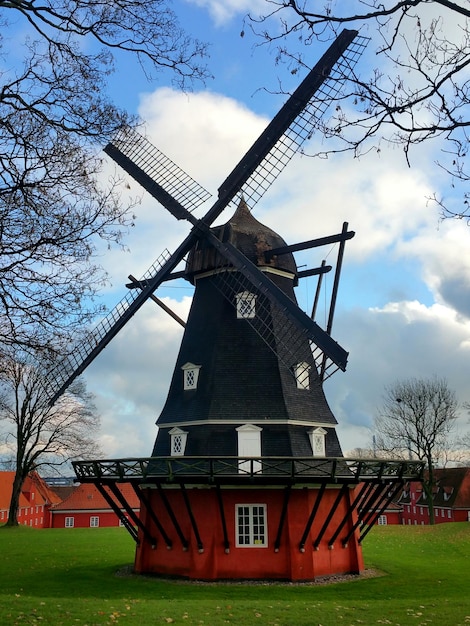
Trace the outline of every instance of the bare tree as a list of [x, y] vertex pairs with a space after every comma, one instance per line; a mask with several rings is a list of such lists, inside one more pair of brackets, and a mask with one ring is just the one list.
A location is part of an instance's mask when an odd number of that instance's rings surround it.
[[99, 183], [104, 161], [99, 154], [103, 144], [114, 130], [131, 119], [110, 101], [106, 94], [107, 78], [114, 68], [113, 53], [135, 55], [149, 79], [162, 70], [169, 71], [179, 84], [206, 78], [206, 70], [202, 62], [206, 46], [185, 36], [166, 0], [106, 2], [81, 0], [33, 2], [0, 0], [0, 344], [37, 345], [40, 338], [61, 328], [68, 332], [73, 324], [82, 325], [90, 312], [91, 300], [106, 278], [95, 260], [100, 240], [121, 245], [121, 237], [133, 223], [132, 200], [127, 207], [121, 204], [121, 180], [111, 177], [104, 185]]
[[[433, 198], [441, 207], [443, 215], [470, 219], [468, 183], [470, 176], [467, 159], [470, 121], [469, 110], [470, 99], [468, 69], [470, 62], [470, 8], [467, 2], [451, 2], [447, 0], [395, 0], [385, 3], [380, 0], [353, 0], [346, 2], [303, 0], [268, 0], [269, 12], [260, 18], [250, 18], [255, 30], [269, 43], [278, 42], [280, 55], [302, 62], [304, 48], [298, 51], [299, 40], [308, 47], [315, 39], [326, 40], [344, 27], [353, 28], [372, 38], [372, 49], [377, 58], [368, 57], [369, 69], [352, 78], [348, 102], [340, 103], [331, 119], [324, 124], [323, 131], [327, 138], [341, 141], [340, 148], [331, 148], [331, 152], [350, 148], [357, 156], [370, 148], [379, 151], [384, 140], [403, 147], [408, 162], [411, 158], [411, 148], [425, 142], [433, 142], [442, 150], [438, 164], [450, 176], [452, 185], [459, 185], [460, 201], [453, 205], [437, 195]], [[264, 31], [258, 31], [260, 22]]]
[[41, 467], [58, 468], [72, 460], [86, 457], [93, 458], [100, 453], [94, 439], [99, 426], [99, 419], [92, 401], [92, 397], [86, 390], [84, 383], [79, 379], [73, 383], [66, 394], [61, 397], [53, 407], [48, 404], [49, 394], [45, 385], [43, 374], [48, 365], [49, 355], [42, 353], [34, 359], [29, 355], [21, 354], [11, 355], [2, 359], [0, 373], [0, 419], [6, 426], [3, 433], [4, 445], [9, 449], [14, 460], [15, 473], [7, 525], [17, 525], [19, 501], [24, 480], [30, 472]]
[[384, 404], [374, 422], [377, 449], [385, 452], [425, 461], [427, 470], [423, 485], [423, 489], [429, 509], [430, 524], [434, 523], [433, 491], [434, 483], [434, 468], [437, 462], [443, 459], [446, 452], [454, 446], [450, 436], [454, 429], [459, 405], [454, 392], [449, 388], [446, 380], [436, 377], [429, 379], [417, 379], [413, 378], [397, 382], [385, 389]]

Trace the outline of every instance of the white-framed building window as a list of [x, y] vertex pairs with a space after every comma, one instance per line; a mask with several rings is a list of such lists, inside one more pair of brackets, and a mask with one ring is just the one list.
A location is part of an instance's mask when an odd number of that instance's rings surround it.
[[321, 427], [317, 427], [317, 428], [310, 430], [309, 433], [310, 440], [312, 451], [314, 457], [326, 457], [326, 437], [327, 431]]
[[378, 525], [387, 525], [387, 516], [385, 515], [380, 515], [377, 521]]
[[99, 527], [99, 517], [97, 516], [91, 516], [90, 519], [90, 527]]
[[257, 296], [251, 292], [246, 291], [236, 294], [236, 301], [237, 319], [250, 319], [255, 318], [256, 312], [256, 300]]
[[197, 388], [199, 373], [201, 366], [189, 362], [184, 365], [181, 368], [183, 372], [183, 384], [184, 390], [193, 390]]
[[258, 460], [250, 459], [246, 457], [261, 457], [261, 428], [253, 424], [245, 424], [236, 428], [238, 435], [238, 456], [245, 459], [238, 462], [239, 473], [244, 474], [256, 473], [262, 471], [262, 463]]
[[171, 456], [184, 456], [188, 432], [176, 427], [169, 430], [170, 440], [170, 450]]
[[310, 389], [310, 374], [311, 366], [306, 362], [301, 362], [295, 365], [294, 371], [297, 387], [299, 389], [307, 390]]
[[236, 514], [236, 547], [267, 547], [268, 543], [267, 534], [266, 504], [237, 504], [235, 508]]
[[73, 528], [74, 526], [74, 517], [65, 517], [65, 528]]

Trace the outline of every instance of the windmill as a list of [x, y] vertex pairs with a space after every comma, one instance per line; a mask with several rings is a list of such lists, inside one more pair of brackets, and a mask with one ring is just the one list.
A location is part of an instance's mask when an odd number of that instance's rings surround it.
[[[411, 463], [351, 463], [343, 459], [335, 429], [336, 421], [324, 397], [322, 383], [334, 371], [346, 369], [348, 352], [330, 336], [344, 243], [354, 235], [344, 223], [341, 233], [290, 245], [254, 218], [251, 210], [312, 132], [352, 69], [367, 42], [354, 31], [342, 32], [219, 188], [217, 198], [202, 220], [192, 214], [209, 197], [205, 190], [133, 129], [123, 128], [104, 150], [177, 219], [186, 219], [193, 228], [174, 253], [165, 252], [141, 279], [132, 278], [128, 295], [76, 350], [51, 372], [52, 402], [89, 365], [149, 298], [158, 301], [154, 293], [163, 282], [183, 276], [195, 284], [195, 294], [165, 407], [158, 421], [159, 429], [152, 456], [148, 459], [76, 462], [78, 479], [95, 483], [138, 543], [135, 570], [208, 578], [271, 578], [310, 579], [320, 575], [362, 570], [358, 527], [366, 518], [372, 525], [371, 505], [397, 492], [402, 480], [420, 469]], [[327, 272], [326, 265], [299, 273], [293, 258], [293, 252], [335, 242], [340, 244], [328, 324], [325, 331], [297, 305], [293, 289], [299, 277]], [[126, 480], [132, 483], [141, 501], [141, 513], [138, 518], [125, 502], [115, 483]], [[211, 226], [229, 205], [235, 213], [224, 226]], [[264, 559], [252, 558], [248, 567], [245, 549], [262, 550]], [[344, 550], [330, 552], [339, 539]], [[360, 482], [365, 483], [357, 495], [353, 488]], [[186, 263], [184, 272], [176, 271], [183, 259]], [[161, 538], [169, 553], [160, 549]]]

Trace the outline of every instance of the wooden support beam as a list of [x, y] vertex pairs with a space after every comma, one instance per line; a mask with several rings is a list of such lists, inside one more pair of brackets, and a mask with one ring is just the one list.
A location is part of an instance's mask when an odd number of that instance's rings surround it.
[[324, 523], [313, 544], [314, 550], [318, 550], [320, 542], [330, 523], [341, 501], [345, 496], [350, 487], [346, 484], [343, 484], [337, 496], [333, 505], [330, 510], [328, 515]]
[[197, 523], [192, 510], [187, 492], [183, 483], [181, 483], [180, 486], [191, 524], [196, 540], [199, 552], [202, 553], [204, 552], [204, 548], [199, 532], [198, 528]]
[[353, 512], [357, 510], [357, 506], [364, 496], [368, 488], [367, 482], [366, 484], [365, 482], [354, 500], [348, 508], [345, 515], [344, 515], [343, 519], [330, 539], [328, 543], [329, 549], [333, 548], [334, 544], [342, 529], [349, 519], [351, 519]]
[[135, 528], [129, 521], [123, 513], [121, 509], [116, 503], [108, 492], [104, 488], [100, 483], [96, 482], [95, 485], [98, 490], [120, 520], [126, 529], [132, 537], [137, 544], [138, 542], [138, 534]]
[[[171, 309], [159, 298], [152, 293], [149, 297], [155, 303], [173, 318], [177, 322], [185, 329], [186, 323]], [[132, 275], [127, 276], [132, 282], [133, 286], [139, 287], [141, 282]]]
[[359, 545], [374, 526], [378, 519], [398, 494], [402, 488], [404, 483], [402, 482], [391, 485], [387, 485], [388, 489], [391, 489], [389, 495], [382, 506], [373, 516], [370, 521], [361, 534], [359, 538]]
[[141, 507], [144, 506], [152, 520], [162, 536], [168, 549], [172, 549], [172, 542], [160, 521], [151, 505], [150, 501], [147, 497], [144, 491], [141, 489], [133, 482], [132, 485], [135, 492], [138, 497], [141, 504]]
[[299, 544], [299, 550], [303, 553], [305, 550], [305, 546], [306, 540], [316, 515], [325, 491], [326, 487], [326, 483], [322, 483], [317, 495], [315, 502], [309, 517]]
[[157, 483], [157, 488], [160, 496], [167, 511], [175, 529], [185, 552], [188, 548], [188, 541], [185, 537], [177, 520], [174, 512], [172, 508], [160, 483]]
[[157, 543], [156, 538], [152, 536], [145, 525], [141, 521], [138, 515], [134, 512], [132, 508], [128, 503], [115, 482], [111, 482], [107, 485], [117, 500], [126, 511], [134, 523], [143, 533], [145, 537], [149, 542], [154, 549]]
[[216, 491], [219, 508], [220, 515], [222, 526], [224, 541], [224, 550], [227, 555], [230, 551], [230, 543], [228, 537], [227, 527], [226, 523], [225, 512], [220, 485], [216, 485]]
[[359, 512], [358, 519], [351, 529], [347, 536], [342, 540], [343, 547], [347, 547], [349, 540], [352, 536], [355, 531], [361, 524], [365, 523], [369, 516], [370, 512], [373, 508], [381, 493], [383, 483], [375, 481], [371, 483], [370, 494], [365, 502], [363, 506], [360, 507]]
[[281, 515], [280, 517], [278, 529], [274, 545], [274, 550], [277, 554], [279, 551], [281, 541], [281, 537], [285, 521], [291, 490], [291, 486], [290, 485], [285, 488], [284, 492], [283, 507], [281, 511]]

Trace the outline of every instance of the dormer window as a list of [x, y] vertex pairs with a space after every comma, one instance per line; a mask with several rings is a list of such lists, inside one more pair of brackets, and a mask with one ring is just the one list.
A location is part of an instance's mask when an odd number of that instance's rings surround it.
[[171, 442], [170, 448], [171, 452], [171, 456], [182, 456], [184, 455], [187, 439], [187, 432], [175, 427], [169, 431]]
[[306, 362], [300, 362], [295, 366], [294, 371], [295, 376], [298, 389], [302, 389], [307, 390], [310, 388], [310, 372], [311, 366]]
[[326, 457], [326, 450], [325, 439], [327, 431], [320, 427], [318, 427], [309, 431], [309, 434], [312, 451], [314, 457]]
[[183, 370], [183, 378], [184, 390], [193, 390], [197, 388], [199, 372], [202, 366], [193, 364], [188, 362], [180, 368]]
[[236, 298], [237, 319], [251, 319], [255, 318], [256, 310], [256, 295], [247, 291], [237, 293]]

